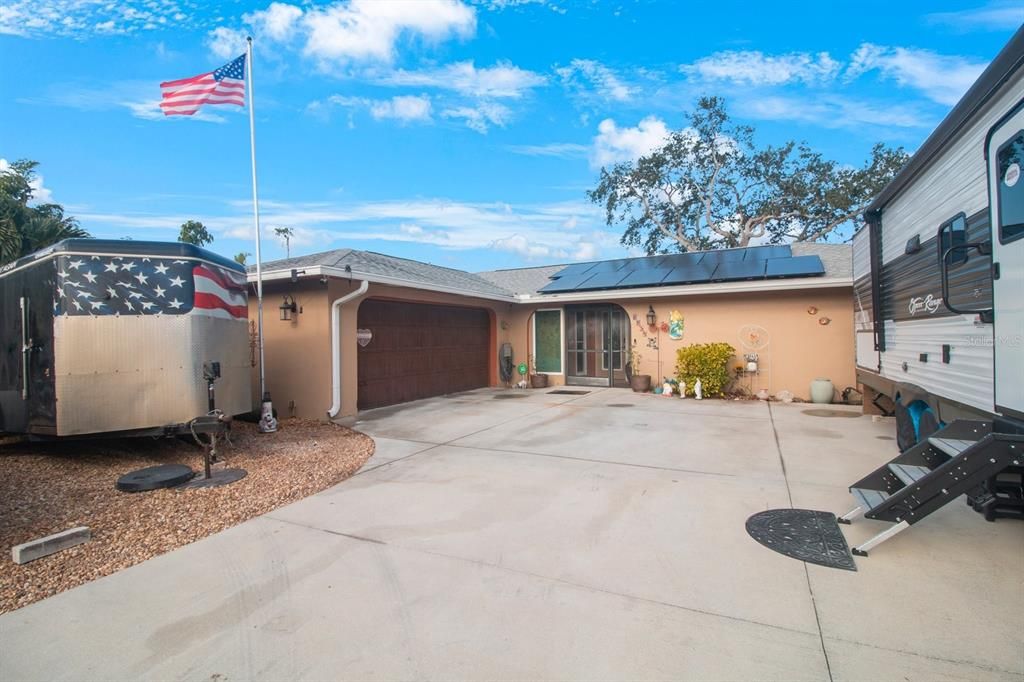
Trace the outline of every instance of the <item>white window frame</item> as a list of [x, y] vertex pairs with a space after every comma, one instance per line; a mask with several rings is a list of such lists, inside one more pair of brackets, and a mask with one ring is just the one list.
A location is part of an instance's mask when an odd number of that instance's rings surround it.
[[566, 362], [565, 333], [565, 316], [563, 308], [544, 308], [540, 309], [536, 309], [531, 319], [531, 334], [534, 363], [536, 365], [537, 349], [536, 326], [536, 313], [543, 312], [559, 312], [559, 327], [560, 331], [559, 344], [560, 348], [559, 357], [560, 366], [557, 372], [535, 370], [539, 374], [544, 374], [554, 376], [560, 376], [564, 375]]

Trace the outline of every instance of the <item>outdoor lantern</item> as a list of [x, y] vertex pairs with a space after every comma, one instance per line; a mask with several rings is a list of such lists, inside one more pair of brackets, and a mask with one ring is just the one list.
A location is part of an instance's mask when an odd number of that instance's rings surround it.
[[283, 299], [283, 301], [279, 308], [281, 321], [289, 321], [293, 319], [292, 317], [297, 311], [297, 304], [291, 296], [286, 294]]
[[656, 314], [653, 308], [653, 306], [649, 306], [649, 309], [647, 313], [646, 318], [647, 322], [650, 327], [654, 327], [656, 324]]

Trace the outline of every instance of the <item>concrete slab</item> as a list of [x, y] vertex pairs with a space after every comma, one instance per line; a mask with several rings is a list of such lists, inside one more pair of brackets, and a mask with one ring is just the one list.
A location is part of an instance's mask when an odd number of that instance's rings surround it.
[[[761, 510], [789, 505], [784, 483], [717, 476], [681, 476], [673, 472], [550, 457], [441, 446], [396, 466], [374, 470], [345, 485], [271, 513], [271, 517], [405, 547], [437, 552], [711, 613], [812, 633], [818, 630], [807, 587], [802, 564], [765, 550], [744, 532], [744, 519]], [[767, 582], [776, 589], [759, 589]]]
[[[604, 592], [484, 564], [346, 538], [267, 519], [257, 519], [118, 574], [0, 618], [0, 636], [5, 654], [0, 660], [0, 678], [24, 680], [101, 679], [496, 679], [753, 679], [822, 680], [828, 676], [817, 636], [745, 623]], [[39, 630], [60, 623], [60, 636], [38, 638]]]
[[360, 471], [366, 471], [404, 458], [432, 448], [435, 444], [423, 442], [403, 440], [381, 437], [374, 438], [375, 450], [373, 455], [364, 465]]

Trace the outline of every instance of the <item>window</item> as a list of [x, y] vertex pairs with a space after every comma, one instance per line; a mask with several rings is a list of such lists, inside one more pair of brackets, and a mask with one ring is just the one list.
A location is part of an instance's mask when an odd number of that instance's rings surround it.
[[[943, 256], [951, 247], [967, 243], [967, 229], [966, 216], [962, 213], [942, 224], [938, 232], [938, 255], [940, 266]], [[959, 249], [946, 255], [946, 266], [951, 268], [966, 262], [970, 256], [966, 249]]]
[[997, 156], [997, 164], [998, 180], [997, 185], [999, 216], [999, 235], [1001, 243], [1008, 243], [1024, 236], [1024, 180], [1021, 176], [1024, 163], [1024, 131], [1020, 131], [1015, 137], [1000, 147]]
[[561, 310], [537, 310], [534, 315], [534, 359], [536, 370], [539, 373], [562, 374], [562, 315]]

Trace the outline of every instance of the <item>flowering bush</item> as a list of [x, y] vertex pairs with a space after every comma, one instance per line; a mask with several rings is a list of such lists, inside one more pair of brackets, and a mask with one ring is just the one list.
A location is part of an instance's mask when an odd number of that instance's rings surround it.
[[687, 394], [692, 395], [695, 382], [700, 379], [704, 396], [710, 397], [721, 396], [730, 381], [729, 362], [735, 353], [735, 349], [727, 343], [720, 342], [716, 343], [693, 344], [677, 350], [676, 377], [681, 382], [685, 382]]

